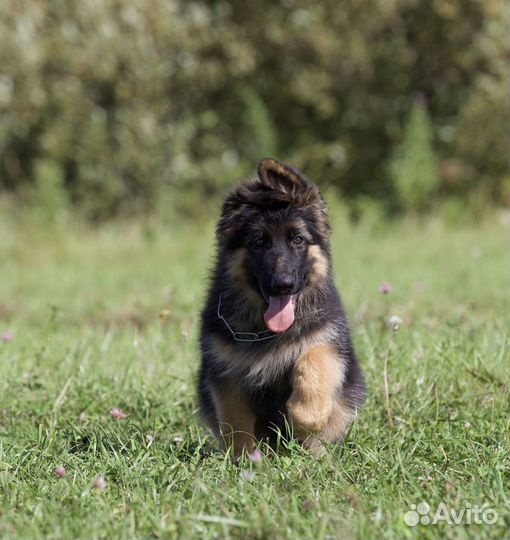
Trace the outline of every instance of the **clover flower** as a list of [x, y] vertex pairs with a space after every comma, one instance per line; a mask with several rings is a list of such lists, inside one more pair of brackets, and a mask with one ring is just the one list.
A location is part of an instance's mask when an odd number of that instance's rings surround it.
[[3, 343], [8, 343], [12, 341], [14, 338], [14, 337], [13, 333], [9, 332], [4, 332], [0, 337], [1, 341], [5, 342]]
[[243, 472], [242, 470], [242, 475], [243, 479], [249, 482], [253, 481], [255, 477], [255, 472], [248, 470], [244, 470]]
[[106, 487], [107, 484], [106, 483], [104, 476], [101, 475], [95, 479], [93, 483], [93, 487], [101, 491], [103, 491]]
[[114, 408], [110, 410], [112, 417], [117, 420], [122, 420], [128, 417], [127, 416], [127, 415], [122, 409], [118, 408]]
[[387, 321], [388, 326], [390, 326], [396, 332], [399, 328], [403, 323], [403, 322], [402, 318], [396, 315], [392, 315], [394, 316], [389, 317]]
[[383, 282], [379, 288], [379, 292], [384, 295], [391, 293], [393, 289], [392, 288], [392, 287], [387, 281]]
[[253, 452], [248, 455], [249, 460], [253, 462], [254, 463], [258, 463], [262, 462], [263, 458], [263, 454], [258, 450], [254, 450]]

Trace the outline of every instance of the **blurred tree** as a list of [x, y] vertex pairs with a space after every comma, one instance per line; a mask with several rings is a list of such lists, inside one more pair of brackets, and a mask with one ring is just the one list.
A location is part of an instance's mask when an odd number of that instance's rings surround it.
[[395, 155], [390, 165], [391, 173], [394, 180], [399, 201], [403, 208], [423, 212], [431, 207], [432, 199], [437, 192], [439, 184], [438, 166], [432, 143], [433, 131], [423, 98], [420, 94], [415, 99], [405, 127], [404, 139], [400, 145], [396, 147]]
[[[415, 92], [423, 93], [427, 100], [444, 184], [462, 194], [478, 189], [481, 182], [488, 185], [487, 193], [498, 200], [502, 178], [506, 173], [506, 151], [500, 152], [508, 119], [507, 91], [506, 60], [507, 18], [501, 0], [368, 1], [358, 0], [310, 2], [299, 0], [242, 2], [238, 0], [105, 0], [98, 2], [31, 0], [6, 0], [0, 9], [0, 187], [15, 191], [36, 180], [36, 163], [42, 159], [55, 164], [62, 172], [69, 199], [95, 221], [123, 212], [150, 212], [164, 203], [170, 213], [180, 208], [189, 211], [220, 192], [238, 178], [253, 172], [259, 158], [272, 152], [304, 169], [313, 180], [341, 191], [347, 198], [370, 196], [389, 203], [396, 198], [388, 164], [395, 145], [403, 139], [402, 126], [409, 113]], [[492, 127], [481, 133], [479, 125]]]

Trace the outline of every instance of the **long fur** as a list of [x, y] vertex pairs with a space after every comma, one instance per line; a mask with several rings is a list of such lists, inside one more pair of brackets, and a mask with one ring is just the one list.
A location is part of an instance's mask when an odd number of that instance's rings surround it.
[[[339, 372], [338, 380], [333, 389], [333, 408], [326, 427], [304, 440], [334, 442], [342, 438], [348, 426], [364, 403], [366, 391], [363, 376], [353, 348], [349, 327], [340, 298], [334, 283], [329, 242], [330, 230], [325, 203], [317, 187], [308, 183], [299, 172], [272, 159], [264, 159], [258, 166], [258, 176], [241, 183], [227, 197], [217, 229], [217, 258], [202, 316], [200, 341], [202, 358], [198, 384], [199, 408], [201, 417], [225, 446], [235, 443], [234, 431], [250, 431], [254, 442], [264, 438], [274, 443], [276, 431], [292, 423], [293, 417], [289, 412], [289, 399], [295, 402], [297, 364], [304, 358], [320, 377], [321, 364]], [[222, 315], [237, 332], [266, 332], [263, 317], [267, 304], [257, 288], [256, 280], [247, 267], [248, 247], [245, 241], [251, 230], [259, 222], [277, 228], [291, 222], [301, 228], [307, 242], [307, 257], [302, 269], [307, 280], [297, 300], [295, 321], [288, 330], [269, 340], [253, 342], [237, 342], [217, 314], [220, 295]], [[312, 409], [320, 391], [318, 387], [306, 397]], [[231, 438], [225, 439], [223, 424], [231, 425]], [[236, 403], [240, 412], [230, 410], [227, 403]], [[323, 361], [313, 355], [315, 351], [323, 355]], [[243, 448], [248, 445], [243, 438]]]

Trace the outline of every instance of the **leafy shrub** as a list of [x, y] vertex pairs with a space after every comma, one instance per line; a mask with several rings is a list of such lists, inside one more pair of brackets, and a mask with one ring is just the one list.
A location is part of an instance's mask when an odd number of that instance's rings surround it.
[[388, 161], [402, 135], [400, 127], [408, 111], [409, 95], [418, 90], [426, 96], [433, 128], [438, 134], [437, 151], [440, 161], [457, 159], [469, 174], [461, 179], [457, 195], [477, 189], [480, 181], [491, 186], [488, 192], [497, 194], [506, 170], [506, 148], [501, 152], [501, 133], [506, 133], [508, 111], [500, 108], [499, 100], [506, 105], [506, 50], [507, 18], [500, 0], [445, 0], [441, 2], [396, 2], [357, 0], [318, 2], [254, 0], [250, 3], [172, 0], [104, 0], [100, 2], [27, 0], [0, 4], [0, 189], [17, 193], [37, 181], [36, 164], [41, 160], [57, 164], [70, 202], [94, 221], [132, 212], [199, 213], [236, 179], [253, 172], [260, 157], [273, 153], [302, 167], [310, 178], [337, 190], [349, 201], [369, 196], [390, 207], [394, 192]]
[[418, 211], [423, 211], [430, 207], [433, 196], [437, 193], [439, 184], [438, 165], [432, 144], [432, 125], [422, 98], [417, 98], [414, 102], [407, 121], [403, 141], [396, 149], [395, 155], [391, 164], [391, 169], [398, 198], [403, 208]]
[[68, 196], [64, 186], [64, 178], [60, 167], [58, 163], [49, 161], [39, 160], [35, 165], [35, 184], [28, 195], [30, 206], [35, 215], [36, 219], [46, 224], [61, 224], [66, 222], [69, 216], [68, 214], [69, 206]]

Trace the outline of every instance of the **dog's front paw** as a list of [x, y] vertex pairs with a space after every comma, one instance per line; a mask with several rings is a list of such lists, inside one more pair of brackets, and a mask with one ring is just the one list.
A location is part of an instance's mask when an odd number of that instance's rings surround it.
[[315, 433], [319, 433], [324, 429], [331, 414], [333, 406], [332, 399], [322, 398], [315, 401], [309, 402], [302, 401], [292, 396], [287, 403], [287, 406], [293, 427], [300, 433], [306, 432]]

